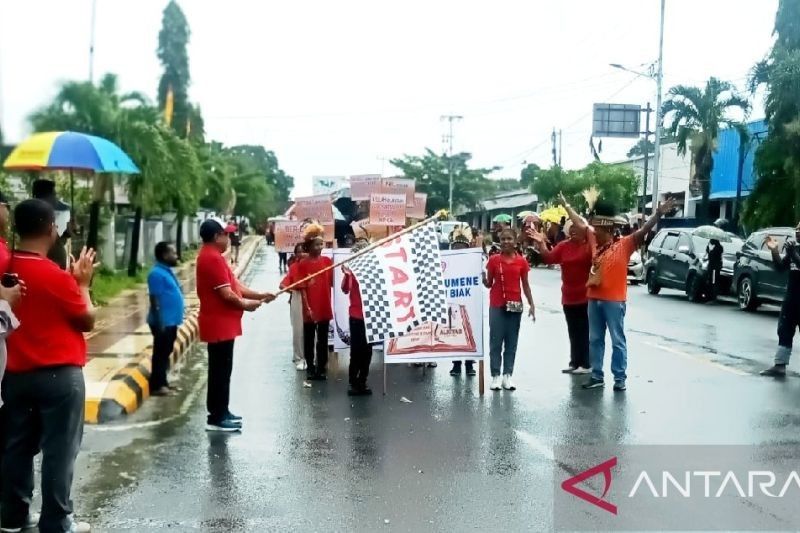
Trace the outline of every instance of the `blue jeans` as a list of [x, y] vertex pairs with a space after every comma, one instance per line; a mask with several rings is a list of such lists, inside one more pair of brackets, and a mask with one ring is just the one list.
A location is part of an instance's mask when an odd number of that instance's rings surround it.
[[490, 369], [492, 377], [501, 376], [501, 360], [502, 362], [502, 374], [513, 374], [514, 365], [522, 313], [507, 312], [505, 308], [489, 307], [490, 356]]
[[625, 381], [627, 364], [627, 345], [624, 330], [624, 320], [626, 309], [626, 303], [600, 300], [589, 300], [588, 314], [589, 314], [590, 357], [592, 369], [592, 377], [597, 380], [603, 380], [604, 376], [603, 367], [606, 331], [608, 329], [612, 342], [611, 370], [615, 381]]

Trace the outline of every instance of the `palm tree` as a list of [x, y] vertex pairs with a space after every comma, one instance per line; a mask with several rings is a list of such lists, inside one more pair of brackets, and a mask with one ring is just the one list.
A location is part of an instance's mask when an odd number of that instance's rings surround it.
[[714, 163], [713, 158], [720, 130], [724, 126], [735, 128], [741, 132], [744, 127], [743, 121], [730, 117], [730, 112], [738, 109], [745, 118], [750, 110], [750, 102], [739, 94], [731, 83], [712, 77], [706, 83], [705, 88], [678, 85], [669, 90], [667, 99], [662, 108], [665, 124], [669, 122], [665, 134], [676, 138], [678, 154], [685, 155], [688, 147], [692, 154], [694, 172], [689, 186], [694, 190], [700, 189], [701, 203], [698, 218], [702, 223], [709, 219], [709, 198], [712, 172]]

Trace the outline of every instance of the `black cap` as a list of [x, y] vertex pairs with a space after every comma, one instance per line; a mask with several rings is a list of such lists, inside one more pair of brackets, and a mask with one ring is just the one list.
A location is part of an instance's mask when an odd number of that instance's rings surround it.
[[199, 234], [202, 240], [206, 242], [213, 240], [215, 236], [225, 231], [225, 227], [224, 223], [216, 217], [211, 217], [202, 222], [199, 228]]

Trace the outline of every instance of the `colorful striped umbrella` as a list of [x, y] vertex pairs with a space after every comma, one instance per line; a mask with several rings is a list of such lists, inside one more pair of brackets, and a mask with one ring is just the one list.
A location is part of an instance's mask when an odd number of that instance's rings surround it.
[[5, 161], [4, 168], [11, 170], [54, 170], [58, 169], [88, 171], [102, 173], [139, 173], [139, 170], [127, 154], [114, 143], [103, 138], [81, 133], [67, 131], [65, 132], [47, 132], [34, 134], [16, 147]]

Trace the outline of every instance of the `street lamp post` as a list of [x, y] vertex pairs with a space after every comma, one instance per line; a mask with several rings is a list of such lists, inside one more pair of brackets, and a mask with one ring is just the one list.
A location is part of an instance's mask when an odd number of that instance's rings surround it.
[[656, 97], [656, 123], [655, 132], [654, 155], [653, 184], [652, 191], [652, 205], [653, 213], [658, 208], [659, 192], [658, 185], [658, 181], [660, 173], [660, 150], [662, 131], [662, 95], [663, 91], [662, 87], [663, 77], [663, 47], [664, 25], [665, 0], [661, 0], [660, 5], [660, 24], [658, 58], [655, 64], [650, 66], [650, 72], [644, 73], [626, 68], [620, 64], [614, 63], [609, 64], [611, 67], [632, 73], [655, 81], [657, 94]]

